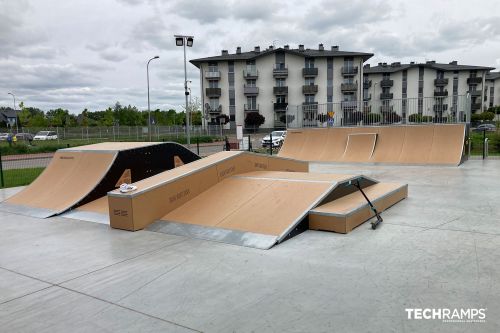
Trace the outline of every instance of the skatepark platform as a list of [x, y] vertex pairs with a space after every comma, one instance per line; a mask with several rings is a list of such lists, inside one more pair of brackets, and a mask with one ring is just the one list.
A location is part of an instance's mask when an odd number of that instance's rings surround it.
[[387, 164], [420, 165], [445, 165], [456, 166], [463, 162], [465, 155], [464, 147], [466, 128], [465, 124], [433, 124], [429, 125], [411, 125], [356, 127], [345, 127], [301, 129], [289, 129], [286, 138], [278, 156], [308, 161], [323, 162]]
[[[0, 211], [16, 212], [20, 214], [44, 218], [62, 213], [83, 206], [99, 206], [107, 192], [119, 187], [122, 182], [130, 183], [153, 176], [159, 173], [173, 168], [180, 163], [188, 163], [199, 159], [199, 157], [181, 145], [170, 142], [163, 143], [127, 142], [108, 142], [58, 150], [49, 165], [33, 183], [22, 191], [0, 204]], [[96, 200], [95, 204], [89, 204]]]

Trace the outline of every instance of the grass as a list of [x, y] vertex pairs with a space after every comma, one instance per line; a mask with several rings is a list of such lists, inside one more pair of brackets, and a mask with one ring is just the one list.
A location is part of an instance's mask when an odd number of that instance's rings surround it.
[[[497, 129], [497, 132], [486, 132], [486, 136], [489, 141], [489, 147], [488, 151], [490, 156], [496, 156], [500, 155], [500, 134]], [[479, 132], [471, 131], [471, 155], [482, 155], [483, 149], [483, 133]]]
[[3, 172], [4, 184], [4, 188], [11, 187], [24, 186], [29, 184], [35, 180], [41, 173], [45, 168], [43, 167], [38, 167], [36, 168], [17, 169], [5, 170]]

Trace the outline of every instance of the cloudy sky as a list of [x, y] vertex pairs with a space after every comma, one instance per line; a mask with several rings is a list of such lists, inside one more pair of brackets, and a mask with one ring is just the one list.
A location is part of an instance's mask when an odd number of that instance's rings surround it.
[[[311, 49], [323, 42], [326, 47], [339, 44], [341, 50], [374, 52], [375, 56], [368, 63], [399, 61], [403, 62], [433, 60], [444, 62], [455, 60], [463, 64], [490, 66], [500, 68], [500, 0], [484, 0], [479, 2], [444, 0], [421, 0], [417, 1], [397, 0], [334, 0], [316, 1], [290, 0], [286, 1], [260, 0], [242, 1], [227, 0], [0, 0], [0, 106], [12, 106], [11, 92], [28, 106], [35, 106], [45, 110], [62, 107], [79, 114], [83, 109], [102, 110], [118, 101], [124, 104], [131, 104], [143, 109], [147, 109], [146, 61], [156, 55], [161, 57], [150, 64], [151, 108], [175, 108], [180, 110], [183, 103], [183, 61], [182, 48], [176, 47], [173, 38], [174, 34], [195, 35], [194, 47], [188, 49], [188, 59], [220, 54], [220, 49], [229, 49], [233, 54], [237, 45], [248, 51], [255, 46], [304, 44]], [[188, 63], [188, 80], [192, 80], [192, 96], [199, 96], [199, 73], [195, 67]]]

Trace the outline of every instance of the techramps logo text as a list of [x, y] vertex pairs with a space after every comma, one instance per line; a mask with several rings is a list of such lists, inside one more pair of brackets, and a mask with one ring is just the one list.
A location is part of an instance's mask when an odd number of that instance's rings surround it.
[[440, 320], [447, 323], [486, 323], [486, 308], [456, 308], [452, 309], [448, 308], [406, 308], [405, 310], [407, 314], [407, 319], [412, 320]]

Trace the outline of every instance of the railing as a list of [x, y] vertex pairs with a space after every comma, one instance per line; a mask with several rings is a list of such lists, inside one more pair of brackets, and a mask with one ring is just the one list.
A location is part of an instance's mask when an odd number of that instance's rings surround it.
[[206, 95], [209, 97], [220, 97], [221, 95], [221, 88], [206, 88]]
[[289, 103], [274, 103], [274, 111], [286, 111], [288, 104]]
[[[470, 99], [463, 95], [456, 96], [415, 98], [363, 101], [348, 101], [320, 104], [315, 104], [288, 105], [287, 114], [287, 128], [318, 127], [318, 115], [327, 115], [328, 121], [327, 126], [351, 126], [405, 124], [434, 123], [470, 123], [471, 104]], [[481, 104], [472, 104], [472, 108], [480, 108]]]
[[302, 71], [304, 77], [311, 76], [317, 76], [318, 74], [318, 68], [303, 68]]
[[437, 86], [444, 86], [448, 84], [449, 80], [448, 78], [436, 78], [434, 81], [434, 85]]
[[302, 90], [304, 94], [313, 94], [318, 92], [318, 85], [303, 85]]
[[342, 67], [341, 70], [342, 75], [356, 75], [358, 72], [358, 67], [356, 66], [349, 66], [345, 67]]
[[259, 74], [258, 70], [255, 68], [248, 68], [244, 70], [243, 69], [243, 74], [244, 78], [258, 78]]
[[288, 94], [288, 86], [275, 86], [277, 87], [273, 87], [273, 93], [276, 95], [284, 95]]
[[383, 87], [392, 87], [394, 83], [394, 80], [388, 79], [384, 79], [380, 81], [380, 86]]
[[207, 111], [209, 114], [220, 113], [222, 112], [222, 105], [218, 105], [217, 107], [213, 107], [209, 105], [206, 106]]
[[473, 90], [475, 91], [470, 91], [470, 95], [473, 97], [477, 97], [481, 96], [481, 91], [479, 90]]
[[474, 111], [482, 109], [481, 108], [481, 103], [472, 103], [471, 105], [471, 109]]
[[482, 77], [469, 77], [467, 80], [467, 84], [481, 84], [482, 82]]
[[380, 95], [380, 99], [382, 100], [393, 99], [393, 93], [381, 93]]
[[341, 86], [341, 91], [357, 91], [357, 89], [358, 85], [356, 81], [355, 83], [342, 83]]
[[221, 78], [221, 72], [217, 70], [218, 71], [206, 71], [205, 74], [205, 78], [209, 80], [217, 80]]
[[244, 111], [254, 111], [258, 112], [259, 110], [259, 104], [255, 105], [251, 104], [244, 104]]
[[247, 95], [258, 95], [259, 93], [259, 88], [254, 86], [250, 86], [244, 85], [244, 94]]
[[446, 90], [442, 91], [434, 91], [434, 96], [437, 97], [443, 97], [448, 96], [448, 91]]
[[274, 64], [273, 69], [273, 76], [287, 76], [288, 74], [288, 69], [285, 64]]

